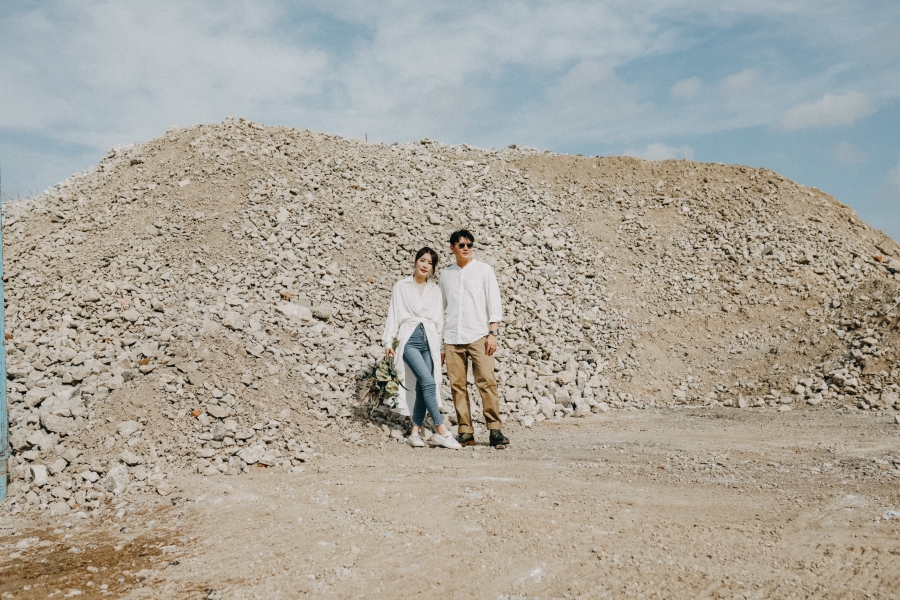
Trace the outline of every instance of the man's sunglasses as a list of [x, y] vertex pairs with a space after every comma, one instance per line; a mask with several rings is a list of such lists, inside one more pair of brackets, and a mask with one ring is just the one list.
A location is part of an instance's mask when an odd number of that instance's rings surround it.
[[456, 244], [459, 249], [469, 249], [474, 248], [474, 243], [470, 242], [471, 243], [463, 243], [461, 242]]

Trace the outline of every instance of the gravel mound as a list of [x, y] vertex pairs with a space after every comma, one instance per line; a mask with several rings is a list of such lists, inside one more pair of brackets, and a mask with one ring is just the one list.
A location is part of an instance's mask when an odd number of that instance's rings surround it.
[[383, 407], [372, 413], [360, 403], [361, 381], [382, 354], [378, 344], [392, 284], [410, 271], [413, 253], [424, 244], [440, 249], [446, 266], [448, 233], [463, 226], [476, 233], [477, 256], [495, 266], [507, 309], [498, 364], [503, 416], [511, 428], [590, 413], [690, 405], [783, 411], [819, 408], [888, 411], [900, 409], [896, 339], [900, 250], [894, 241], [860, 221], [854, 211], [815, 189], [805, 188], [764, 169], [692, 162], [563, 156], [514, 146], [491, 151], [430, 141], [388, 146], [229, 118], [224, 123], [171, 130], [152, 142], [112, 150], [104, 161], [28, 201], [3, 205], [13, 509], [85, 516], [103, 514], [105, 502], [122, 493], [173, 493], [173, 474], [186, 470], [212, 475], [239, 474], [260, 466], [298, 471], [324, 453], [338, 453], [402, 438], [402, 424]]

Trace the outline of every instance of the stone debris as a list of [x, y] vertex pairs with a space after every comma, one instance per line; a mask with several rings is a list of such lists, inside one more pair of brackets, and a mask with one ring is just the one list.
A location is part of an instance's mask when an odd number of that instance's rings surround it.
[[[382, 406], [372, 412], [361, 404], [362, 382], [383, 353], [379, 343], [392, 284], [410, 272], [412, 256], [423, 244], [438, 248], [445, 267], [449, 232], [464, 226], [476, 233], [477, 256], [494, 266], [504, 295], [505, 315], [497, 364], [503, 421], [531, 428], [543, 421], [657, 407], [728, 406], [743, 410], [791, 411], [830, 408], [881, 413], [900, 411], [900, 364], [896, 353], [900, 268], [896, 243], [862, 222], [852, 210], [817, 190], [805, 188], [764, 169], [689, 162], [564, 156], [517, 146], [491, 151], [430, 141], [385, 145], [228, 118], [224, 123], [171, 130], [155, 141], [111, 150], [106, 159], [31, 200], [3, 204], [9, 402], [11, 426], [11, 511], [102, 511], [112, 497], [132, 493], [172, 494], [174, 474], [187, 471], [218, 477], [269, 467], [297, 474], [328, 449], [404, 442], [406, 422]], [[442, 413], [456, 418], [444, 384]], [[476, 420], [482, 413], [474, 383], [470, 380]]]

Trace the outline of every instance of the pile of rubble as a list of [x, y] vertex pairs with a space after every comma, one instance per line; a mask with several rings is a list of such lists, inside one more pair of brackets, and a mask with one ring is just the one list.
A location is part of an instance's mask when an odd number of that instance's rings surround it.
[[12, 511], [42, 509], [55, 513], [102, 514], [105, 499], [127, 491], [171, 494], [173, 473], [236, 474], [258, 465], [299, 471], [319, 454], [375, 445], [403, 436], [399, 422], [383, 408], [371, 413], [360, 405], [361, 382], [383, 351], [378, 347], [392, 284], [410, 272], [413, 253], [424, 244], [440, 249], [446, 262], [449, 232], [464, 226], [476, 233], [477, 256], [495, 266], [505, 301], [502, 347], [496, 356], [503, 418], [515, 426], [606, 411], [693, 404], [784, 410], [803, 404], [884, 410], [899, 408], [894, 325], [900, 255], [897, 245], [832, 198], [761, 169], [689, 162], [564, 156], [515, 146], [491, 151], [430, 141], [385, 145], [230, 119], [218, 124], [171, 130], [152, 142], [111, 151], [105, 160], [29, 201], [4, 206], [8, 387], [12, 446]]

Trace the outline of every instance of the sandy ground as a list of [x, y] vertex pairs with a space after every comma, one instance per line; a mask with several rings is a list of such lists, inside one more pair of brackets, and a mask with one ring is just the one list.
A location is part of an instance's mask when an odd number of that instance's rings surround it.
[[770, 410], [683, 409], [625, 412], [509, 431], [514, 445], [503, 452], [483, 446], [456, 452], [394, 444], [339, 446], [298, 475], [262, 469], [248, 477], [187, 477], [176, 496], [113, 504], [106, 519], [33, 520], [4, 516], [0, 521], [0, 598], [94, 597], [149, 598], [588, 598], [900, 598], [900, 518], [884, 518], [887, 511], [900, 511], [900, 462], [900, 428], [894, 417], [816, 410], [777, 413]]

